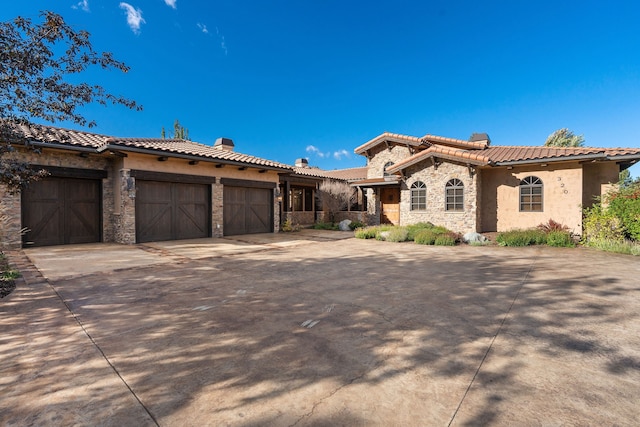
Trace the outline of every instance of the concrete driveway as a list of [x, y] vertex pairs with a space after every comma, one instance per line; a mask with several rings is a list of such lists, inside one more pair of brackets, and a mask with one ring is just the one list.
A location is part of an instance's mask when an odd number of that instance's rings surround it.
[[640, 259], [580, 249], [476, 247], [436, 247], [357, 240], [348, 233], [305, 231], [298, 233], [148, 244], [135, 246], [89, 245], [32, 249], [10, 255], [24, 270], [25, 279], [14, 293], [0, 301], [0, 425], [32, 426], [49, 425], [273, 426], [376, 425], [420, 426], [515, 425], [638, 425], [640, 404]]

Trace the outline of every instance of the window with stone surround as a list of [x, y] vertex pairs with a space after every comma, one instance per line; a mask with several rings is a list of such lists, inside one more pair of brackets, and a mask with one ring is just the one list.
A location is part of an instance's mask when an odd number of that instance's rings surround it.
[[445, 207], [446, 211], [461, 212], [464, 210], [464, 185], [462, 181], [458, 179], [451, 179], [446, 183], [445, 190]]
[[416, 181], [411, 185], [410, 194], [410, 201], [411, 199], [410, 208], [413, 211], [426, 210], [426, 185], [421, 181]]
[[386, 163], [385, 164], [383, 168], [383, 176], [389, 176], [392, 175], [387, 172], [387, 170], [394, 165], [394, 163], [390, 161]]
[[520, 194], [520, 212], [543, 212], [543, 183], [540, 178], [533, 176], [529, 176], [522, 179], [519, 186]]

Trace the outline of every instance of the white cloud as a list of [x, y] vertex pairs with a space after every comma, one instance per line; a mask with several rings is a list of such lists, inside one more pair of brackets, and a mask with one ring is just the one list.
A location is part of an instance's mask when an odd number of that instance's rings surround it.
[[312, 155], [316, 155], [321, 158], [323, 158], [325, 157], [325, 153], [324, 153], [316, 147], [312, 145], [310, 145], [306, 147], [306, 152], [312, 154]]
[[344, 157], [348, 158], [350, 157], [350, 153], [346, 150], [345, 149], [341, 149], [341, 150], [336, 151], [333, 153], [333, 157], [337, 160], [341, 160], [343, 156]]
[[176, 2], [178, 1], [176, 0], [164, 0], [165, 4], [168, 6], [173, 7], [171, 8], [176, 9], [177, 7]]
[[216, 29], [216, 33], [219, 38], [220, 42], [220, 47], [224, 50], [225, 54], [225, 57], [228, 53], [228, 50], [226, 44], [224, 35], [221, 34], [217, 26]]
[[207, 26], [205, 24], [197, 23], [196, 25], [203, 33], [208, 34], [209, 32]]
[[125, 10], [127, 17], [127, 22], [132, 31], [136, 34], [139, 34], [141, 24], [146, 23], [142, 16], [142, 12], [139, 8], [135, 8], [131, 5], [122, 1], [119, 6], [120, 8]]
[[89, 3], [88, 5], [88, 0], [83, 0], [72, 6], [71, 5], [72, 9], [80, 9], [86, 12], [90, 12]]

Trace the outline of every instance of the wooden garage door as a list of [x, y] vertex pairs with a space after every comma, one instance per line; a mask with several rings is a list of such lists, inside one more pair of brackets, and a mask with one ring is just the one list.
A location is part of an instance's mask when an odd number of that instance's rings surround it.
[[30, 229], [23, 238], [23, 246], [39, 246], [101, 242], [101, 180], [48, 177], [40, 181], [34, 182], [22, 193], [22, 226]]
[[271, 189], [259, 188], [237, 187], [224, 185], [224, 235], [232, 235], [273, 232], [273, 202]]
[[210, 186], [201, 184], [192, 184], [137, 180], [136, 205], [136, 242], [142, 242], [210, 237]]

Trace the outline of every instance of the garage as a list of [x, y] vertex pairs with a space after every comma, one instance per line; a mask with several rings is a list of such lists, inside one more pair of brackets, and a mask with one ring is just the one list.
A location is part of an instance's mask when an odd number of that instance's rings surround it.
[[[91, 179], [50, 176], [42, 180], [32, 183], [22, 194], [22, 226], [28, 230], [23, 237], [23, 247], [101, 242], [102, 234], [101, 208], [102, 190], [102, 179]], [[107, 174], [102, 171], [88, 172], [83, 173], [94, 178]], [[56, 172], [50, 172], [53, 176]]]
[[194, 183], [138, 180], [136, 182], [136, 242], [141, 243], [145, 242], [201, 238], [210, 237], [211, 211], [210, 185]]
[[244, 182], [238, 180], [222, 179], [221, 181], [224, 185], [224, 235], [231, 235], [249, 234], [260, 233], [267, 233], [273, 231], [273, 189], [276, 184], [265, 182], [252, 182], [248, 185]]

